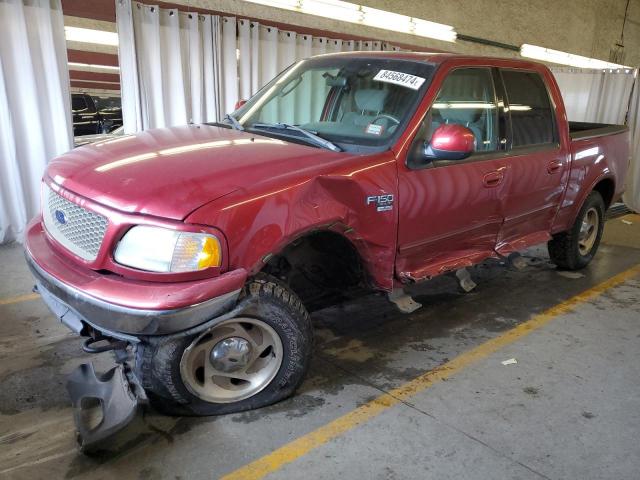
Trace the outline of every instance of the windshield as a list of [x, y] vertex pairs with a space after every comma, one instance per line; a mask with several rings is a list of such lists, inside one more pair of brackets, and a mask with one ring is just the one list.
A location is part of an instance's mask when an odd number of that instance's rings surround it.
[[337, 55], [313, 58], [296, 63], [275, 78], [245, 104], [232, 114], [245, 129], [266, 135], [290, 137], [305, 141], [304, 135], [291, 128], [282, 128], [282, 124], [297, 126], [337, 145], [344, 150], [386, 149], [399, 134], [414, 112], [430, 81], [434, 69], [433, 65], [414, 61], [378, 58], [369, 58]]

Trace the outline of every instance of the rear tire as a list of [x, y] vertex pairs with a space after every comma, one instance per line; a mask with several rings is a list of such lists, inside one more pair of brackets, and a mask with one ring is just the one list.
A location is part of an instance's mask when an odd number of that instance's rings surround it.
[[578, 270], [587, 266], [595, 255], [599, 246], [604, 228], [605, 204], [601, 194], [596, 191], [592, 191], [585, 201], [573, 225], [569, 231], [558, 233], [548, 242], [548, 247], [550, 258], [558, 267], [568, 270]]
[[[312, 349], [312, 328], [308, 313], [296, 295], [274, 277], [261, 273], [248, 282], [239, 299], [245, 306], [238, 316], [223, 322], [202, 333], [184, 338], [150, 337], [136, 347], [136, 370], [153, 406], [164, 413], [175, 415], [213, 415], [233, 413], [261, 407], [277, 402], [293, 394], [304, 378], [309, 365]], [[239, 364], [247, 367], [239, 370]], [[254, 332], [253, 336], [246, 332]]]

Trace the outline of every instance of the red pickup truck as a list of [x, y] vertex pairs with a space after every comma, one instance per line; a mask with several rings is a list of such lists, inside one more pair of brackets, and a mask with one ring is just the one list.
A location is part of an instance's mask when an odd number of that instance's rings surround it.
[[78, 148], [50, 162], [43, 178], [42, 214], [30, 223], [26, 236], [26, 257], [43, 299], [65, 324], [86, 338], [86, 352], [114, 351], [117, 365], [104, 375], [96, 375], [90, 364], [81, 365], [71, 376], [68, 385], [82, 442], [89, 447], [128, 423], [138, 403], [148, 400], [167, 413], [205, 415], [227, 413], [263, 406], [291, 395], [302, 380], [309, 363], [313, 336], [308, 311], [342, 299], [346, 293], [368, 289], [384, 292], [405, 311], [414, 307], [402, 287], [548, 241], [550, 257], [561, 269], [585, 268], [599, 247], [606, 208], [622, 194], [629, 158], [627, 127], [568, 122], [558, 86], [547, 67], [530, 61], [427, 53], [355, 52], [314, 57], [292, 65], [222, 122], [152, 130]]

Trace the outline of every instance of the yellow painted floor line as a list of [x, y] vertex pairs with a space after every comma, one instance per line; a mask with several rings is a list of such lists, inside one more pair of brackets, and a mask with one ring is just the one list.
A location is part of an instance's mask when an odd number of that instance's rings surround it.
[[18, 303], [33, 300], [41, 297], [36, 293], [31, 293], [24, 295], [6, 298], [4, 299], [0, 299], [0, 305], [6, 305]]
[[340, 435], [377, 416], [391, 407], [404, 401], [435, 384], [447, 379], [468, 366], [485, 358], [512, 343], [541, 328], [558, 316], [573, 310], [576, 306], [589, 300], [635, 276], [640, 274], [640, 264], [629, 269], [537, 315], [501, 335], [486, 342], [466, 352], [437, 368], [426, 373], [403, 385], [388, 392], [305, 435], [300, 437], [270, 453], [224, 476], [221, 480], [253, 480], [260, 479], [292, 462]]

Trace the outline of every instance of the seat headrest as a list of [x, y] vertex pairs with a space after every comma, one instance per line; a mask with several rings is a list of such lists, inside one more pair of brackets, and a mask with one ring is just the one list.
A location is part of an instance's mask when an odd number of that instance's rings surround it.
[[355, 102], [358, 109], [359, 110], [378, 112], [383, 110], [385, 101], [389, 91], [384, 90], [370, 89], [362, 89], [355, 92]]

